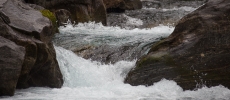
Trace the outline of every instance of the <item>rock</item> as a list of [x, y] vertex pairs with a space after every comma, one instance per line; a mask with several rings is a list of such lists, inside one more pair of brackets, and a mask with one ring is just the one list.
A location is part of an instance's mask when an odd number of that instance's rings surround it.
[[118, 46], [104, 45], [97, 46], [95, 47], [91, 46], [79, 47], [77, 49], [73, 50], [74, 53], [86, 59], [91, 59], [91, 60], [100, 62], [108, 64], [111, 63], [115, 63], [122, 60], [129, 61], [130, 61], [134, 60], [138, 58], [146, 52], [143, 52], [149, 48], [145, 47], [144, 46], [141, 50], [139, 46], [140, 46], [140, 44], [136, 44], [132, 45], [127, 44], [127, 45]]
[[58, 21], [58, 26], [63, 26], [64, 25], [69, 21], [71, 21], [72, 17], [71, 19], [71, 14], [68, 10], [62, 9], [58, 9], [60, 10], [56, 10], [55, 13], [56, 17]]
[[8, 95], [12, 96], [14, 94], [14, 90], [16, 89], [17, 82], [21, 71], [22, 65], [24, 59], [25, 53], [25, 48], [16, 44], [13, 42], [0, 36], [0, 71], [0, 96], [4, 95]]
[[119, 4], [125, 0], [103, 0], [104, 4], [105, 4], [106, 8], [115, 8], [119, 7]]
[[71, 17], [69, 18], [73, 18], [70, 20], [77, 22], [75, 23], [82, 22], [94, 21], [97, 22], [102, 22], [102, 24], [106, 25], [106, 10], [104, 4], [102, 0], [25, 0], [26, 3], [30, 3], [39, 5], [46, 8], [47, 9], [51, 10], [53, 12], [57, 11], [55, 10], [60, 10], [60, 9], [69, 11], [71, 13]]
[[167, 38], [154, 45], [149, 52], [148, 55], [144, 56], [136, 62], [136, 66], [127, 76], [124, 82], [134, 85], [144, 85], [148, 86], [165, 78], [169, 80], [173, 80], [185, 90], [189, 89], [193, 89], [201, 87], [205, 85], [209, 87], [213, 86], [222, 85], [226, 87], [230, 88], [230, 62], [229, 64], [230, 55], [229, 51], [230, 47], [230, 23], [229, 25], [230, 17], [230, 6], [228, 6], [230, 2], [229, 0], [209, 0], [206, 4], [181, 19], [175, 29], [173, 33]]
[[[0, 30], [1, 28], [0, 36], [1, 36], [12, 41], [16, 44], [21, 46], [25, 48], [25, 56], [23, 60], [24, 61], [21, 67], [20, 74], [17, 83], [17, 88], [27, 88], [33, 86], [45, 86], [57, 88], [61, 87], [63, 83], [62, 75], [59, 68], [56, 58], [55, 50], [52, 43], [52, 39], [54, 35], [53, 31], [53, 27], [50, 20], [42, 15], [41, 12], [36, 10], [28, 5], [24, 3], [19, 0], [8, 0], [5, 2], [0, 2], [3, 8], [0, 8]], [[8, 94], [3, 94], [6, 95]]]
[[139, 0], [124, 0], [124, 7], [123, 8], [127, 10], [131, 10], [140, 9], [142, 8], [142, 2]]
[[139, 0], [103, 0], [107, 9], [107, 12], [124, 12], [126, 10], [130, 10], [141, 9], [142, 7], [142, 2]]

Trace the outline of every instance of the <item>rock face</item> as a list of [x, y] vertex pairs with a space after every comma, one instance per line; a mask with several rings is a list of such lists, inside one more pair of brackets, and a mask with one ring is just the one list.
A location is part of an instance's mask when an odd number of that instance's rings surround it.
[[230, 16], [229, 11], [230, 13], [230, 0], [209, 0], [205, 5], [199, 8], [193, 12], [184, 17], [180, 20], [173, 33], [167, 38], [154, 45], [151, 49], [147, 55], [138, 60], [135, 67], [127, 76], [124, 82], [134, 85], [151, 85], [155, 82], [159, 81], [163, 78], [176, 81], [183, 89], [191, 89], [198, 88], [204, 85], [209, 86], [223, 85], [230, 88], [230, 61], [229, 63], [230, 55], [229, 51], [230, 47]]
[[25, 53], [25, 48], [21, 46], [17, 45], [13, 42], [0, 36], [0, 63], [0, 81], [0, 96], [3, 95], [13, 95], [13, 92], [16, 88], [17, 82], [21, 71], [22, 65], [24, 59]]
[[[9, 52], [4, 52], [5, 56], [8, 56], [10, 61], [12, 60], [11, 64], [18, 63], [13, 66], [7, 65], [1, 66], [1, 69], [9, 69], [4, 72], [10, 74], [5, 75], [4, 73], [0, 73], [1, 78], [6, 76], [12, 74], [8, 81], [13, 81], [17, 84], [11, 84], [7, 93], [0, 89], [0, 95], [13, 95], [15, 87], [20, 88], [27, 88], [31, 86], [45, 86], [58, 88], [62, 86], [63, 82], [62, 75], [59, 68], [56, 58], [56, 56], [52, 42], [52, 37], [54, 36], [53, 29], [51, 22], [48, 18], [44, 17], [40, 12], [32, 8], [28, 5], [21, 2], [21, 0], [4, 0], [0, 2], [0, 30], [1, 28], [0, 34], [1, 38], [4, 38], [15, 43], [15, 48], [12, 47], [13, 43], [9, 43], [4, 47], [0, 48], [1, 53], [7, 49]], [[11, 74], [10, 70], [14, 67], [15, 72]], [[6, 84], [1, 79], [0, 84]], [[17, 57], [13, 59], [10, 59], [12, 57]], [[0, 62], [1, 65], [5, 63]], [[18, 50], [13, 52], [12, 50]], [[23, 62], [21, 66], [21, 61]]]
[[[105, 25], [106, 25], [106, 10], [104, 4], [102, 0], [25, 0], [26, 3], [30, 3], [39, 5], [54, 12], [57, 10], [63, 9], [69, 11], [71, 14], [70, 19], [71, 19], [77, 23], [80, 22], [86, 22], [90, 21], [101, 22]], [[60, 16], [60, 13], [59, 14]]]

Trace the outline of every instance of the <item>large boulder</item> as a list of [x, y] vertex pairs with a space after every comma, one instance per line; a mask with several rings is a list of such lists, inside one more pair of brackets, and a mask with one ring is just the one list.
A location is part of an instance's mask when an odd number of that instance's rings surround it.
[[230, 45], [230, 9], [230, 0], [209, 0], [206, 4], [181, 19], [175, 29], [173, 33], [167, 38], [154, 45], [151, 49], [147, 55], [138, 60], [136, 67], [126, 76], [125, 82], [134, 85], [151, 85], [155, 82], [159, 81], [163, 78], [176, 81], [183, 89], [193, 89], [201, 87], [205, 85], [209, 87], [211, 86], [222, 85], [230, 88], [230, 51], [229, 53]]
[[[59, 68], [56, 58], [56, 54], [52, 42], [52, 38], [54, 35], [53, 27], [51, 22], [47, 17], [42, 16], [41, 12], [36, 10], [28, 5], [24, 3], [19, 0], [4, 0], [0, 2], [1, 9], [0, 7], [0, 36], [1, 36], [12, 41], [16, 44], [25, 48], [25, 56], [21, 67], [18, 63], [18, 68], [21, 68], [19, 77], [17, 83], [17, 88], [26, 88], [32, 86], [45, 86], [59, 88], [62, 86], [63, 82], [62, 75]], [[1, 95], [13, 95], [11, 94], [0, 94]], [[0, 83], [1, 85], [3, 81], [1, 79]], [[14, 55], [12, 52], [9, 56]], [[6, 76], [0, 73], [0, 75]], [[19, 73], [15, 73], [16, 76]], [[15, 82], [17, 79], [15, 76]], [[6, 70], [9, 71], [11, 70]]]
[[16, 88], [17, 82], [21, 71], [22, 65], [24, 59], [25, 53], [25, 48], [21, 46], [17, 45], [13, 42], [0, 36], [0, 71], [0, 96], [5, 95], [13, 95]]
[[[56, 12], [56, 10], [64, 9], [65, 10], [69, 11], [71, 14], [71, 16], [69, 16], [69, 19], [76, 22], [76, 23], [81, 22], [95, 21], [96, 22], [102, 22], [102, 24], [106, 25], [106, 10], [104, 5], [103, 0], [25, 0], [26, 3], [30, 3], [39, 5], [46, 8], [47, 9], [51, 10], [52, 12]], [[60, 13], [57, 14], [60, 15]]]

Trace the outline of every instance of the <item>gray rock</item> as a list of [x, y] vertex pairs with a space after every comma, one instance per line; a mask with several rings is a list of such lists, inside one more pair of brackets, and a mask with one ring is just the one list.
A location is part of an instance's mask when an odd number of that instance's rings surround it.
[[[0, 11], [0, 36], [4, 37], [4, 38], [8, 39], [16, 44], [25, 48], [25, 57], [23, 58], [23, 62], [20, 68], [19, 72], [19, 77], [14, 77], [17, 84], [16, 88], [27, 88], [33, 86], [45, 86], [57, 88], [61, 87], [63, 83], [62, 75], [59, 68], [56, 58], [55, 50], [52, 43], [52, 39], [55, 33], [53, 33], [53, 27], [50, 20], [42, 15], [41, 13], [28, 5], [24, 3], [19, 0], [7, 0], [6, 2], [2, 3], [2, 7]], [[14, 95], [6, 92], [6, 94], [0, 94], [1, 95]], [[0, 93], [3, 93], [5, 91], [0, 90]], [[10, 91], [15, 91], [12, 87]], [[3, 77], [7, 77], [4, 74]], [[18, 75], [16, 72], [15, 75]], [[11, 57], [10, 55], [9, 53], [9, 57]]]
[[13, 42], [0, 36], [0, 71], [0, 96], [4, 95], [8, 95], [12, 96], [13, 95], [16, 88], [17, 83], [21, 70], [23, 61], [24, 61], [25, 52], [25, 48], [16, 44]]

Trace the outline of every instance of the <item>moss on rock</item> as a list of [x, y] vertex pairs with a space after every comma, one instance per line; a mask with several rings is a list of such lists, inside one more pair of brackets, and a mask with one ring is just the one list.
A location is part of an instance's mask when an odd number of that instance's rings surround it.
[[58, 30], [58, 26], [56, 20], [57, 22], [57, 17], [56, 19], [55, 14], [50, 11], [46, 9], [44, 10], [40, 10], [40, 11], [44, 17], [46, 17], [52, 22], [53, 28], [53, 33], [60, 32]]
[[136, 65], [137, 65], [136, 68], [140, 68], [149, 64], [157, 63], [160, 62], [164, 62], [166, 65], [173, 66], [175, 65], [175, 63], [172, 57], [166, 52], [162, 52], [149, 56], [144, 57], [138, 61]]

